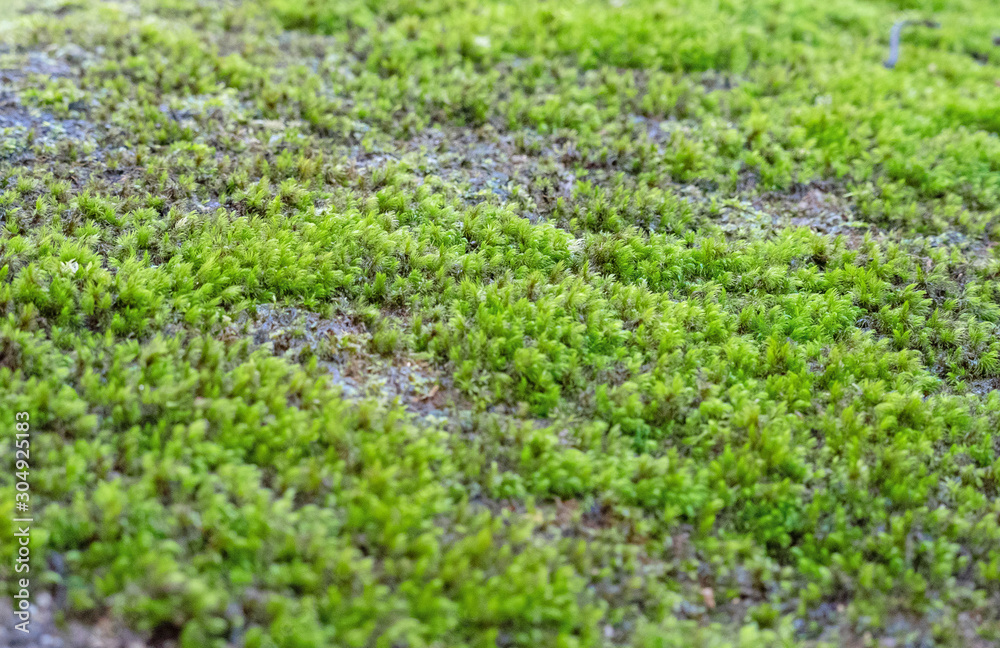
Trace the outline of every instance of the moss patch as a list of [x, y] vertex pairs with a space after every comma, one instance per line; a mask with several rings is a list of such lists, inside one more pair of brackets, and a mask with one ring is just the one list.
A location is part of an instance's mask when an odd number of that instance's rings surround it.
[[[152, 645], [279, 647], [995, 645], [1000, 639], [1000, 103], [1000, 19], [988, 2], [618, 2], [536, 3], [133, 0], [76, 0], [11, 11], [0, 24], [0, 397], [1, 456], [11, 460], [14, 411], [31, 414], [35, 580], [67, 627], [117, 628]], [[941, 22], [941, 30], [907, 30], [896, 69], [882, 67], [892, 23], [921, 16]], [[14, 480], [0, 473], [0, 512], [12, 515]], [[4, 555], [13, 545], [10, 527], [0, 526]]]

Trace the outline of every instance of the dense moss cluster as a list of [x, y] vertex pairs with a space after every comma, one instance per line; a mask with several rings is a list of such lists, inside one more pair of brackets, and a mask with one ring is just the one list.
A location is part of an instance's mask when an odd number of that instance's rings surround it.
[[[1000, 114], [1000, 16], [988, 0], [771, 1], [255, 0], [58, 0], [14, 11], [0, 25], [0, 456], [12, 463], [14, 411], [31, 413], [35, 559], [66, 620], [117, 623], [157, 645], [363, 648], [1000, 645]], [[893, 22], [932, 17], [942, 29], [908, 29], [896, 70], [881, 66]], [[0, 470], [0, 515], [13, 518], [14, 476]], [[0, 576], [12, 585], [12, 530], [3, 524]]]

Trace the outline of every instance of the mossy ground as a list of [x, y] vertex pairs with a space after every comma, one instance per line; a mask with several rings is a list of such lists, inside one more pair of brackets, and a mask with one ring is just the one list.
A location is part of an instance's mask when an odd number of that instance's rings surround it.
[[[19, 3], [0, 22], [0, 455], [10, 467], [14, 411], [32, 414], [35, 581], [75, 624], [114, 624], [154, 645], [275, 647], [894, 646], [996, 646], [1000, 644], [1000, 52], [1000, 16], [990, 0], [665, 2], [363, 1], [69, 0]], [[882, 67], [893, 21], [916, 17], [937, 19], [942, 29], [909, 28], [896, 70]], [[0, 471], [0, 517], [13, 517], [13, 476]], [[4, 523], [0, 535], [6, 557], [14, 539]], [[0, 576], [12, 585], [12, 561], [3, 559]]]

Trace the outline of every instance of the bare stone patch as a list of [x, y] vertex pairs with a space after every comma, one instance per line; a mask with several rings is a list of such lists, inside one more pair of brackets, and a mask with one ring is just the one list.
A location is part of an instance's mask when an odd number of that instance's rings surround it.
[[371, 337], [366, 328], [345, 316], [329, 318], [310, 311], [261, 305], [256, 307], [256, 315], [242, 314], [237, 322], [223, 330], [222, 338], [230, 342], [248, 336], [255, 346], [270, 346], [273, 353], [301, 363], [315, 356], [319, 366], [327, 372], [333, 384], [340, 388], [342, 396], [349, 399], [374, 398], [386, 402], [397, 402], [419, 416], [444, 418], [460, 398], [449, 376], [426, 361], [407, 356], [384, 358], [368, 352]]
[[27, 634], [14, 630], [15, 618], [11, 607], [8, 601], [0, 602], [0, 647], [9, 648], [145, 648], [151, 645], [139, 635], [108, 618], [103, 618], [89, 625], [74, 620], [58, 626], [55, 619], [60, 607], [48, 592], [40, 592], [32, 603], [30, 632]]
[[78, 77], [85, 66], [98, 59], [102, 52], [89, 52], [73, 43], [59, 46], [51, 46], [43, 50], [20, 51], [0, 50], [0, 159], [21, 159], [28, 150], [69, 140], [92, 145], [96, 148], [94, 124], [78, 117], [88, 110], [88, 103], [82, 100], [70, 102], [67, 107], [69, 116], [57, 116], [46, 110], [23, 104], [17, 94], [34, 84], [32, 77], [52, 79]]
[[773, 192], [764, 194], [752, 201], [755, 207], [774, 215], [777, 223], [782, 226], [804, 227], [818, 233], [834, 237], [843, 235], [850, 246], [855, 247], [861, 243], [867, 231], [877, 232], [876, 228], [855, 218], [854, 208], [847, 197], [830, 183], [812, 183], [794, 189], [786, 194]]
[[363, 327], [354, 323], [347, 317], [335, 318], [324, 318], [316, 313], [295, 308], [277, 308], [267, 305], [258, 305], [254, 316], [244, 313], [238, 324], [249, 324], [254, 343], [260, 345], [271, 343], [276, 354], [283, 354], [289, 350], [300, 350], [308, 346], [315, 348], [323, 341], [333, 337], [339, 342], [347, 340], [352, 337], [359, 339], [366, 334]]
[[60, 78], [72, 76], [75, 71], [68, 61], [58, 59], [43, 51], [30, 52], [23, 56], [16, 57], [10, 61], [11, 67], [0, 68], [0, 80], [7, 84], [20, 80], [32, 75], [37, 75], [52, 78]]
[[390, 163], [405, 162], [417, 179], [418, 184], [441, 190], [449, 198], [470, 205], [486, 202], [505, 203], [519, 198], [527, 206], [522, 215], [533, 222], [551, 212], [559, 198], [570, 199], [579, 174], [572, 164], [578, 156], [570, 145], [563, 145], [539, 135], [529, 141], [517, 140], [513, 135], [496, 132], [491, 126], [481, 128], [439, 127], [428, 129], [409, 140], [395, 141], [389, 146], [368, 151], [358, 146], [345, 151], [352, 175], [372, 173]]
[[80, 119], [58, 118], [49, 113], [22, 105], [14, 94], [7, 92], [0, 92], [0, 161], [20, 162], [32, 156], [32, 150], [39, 146], [54, 145], [64, 141], [73, 141], [83, 144], [88, 143], [96, 147], [93, 136], [94, 126], [90, 122]]
[[58, 118], [49, 113], [22, 105], [18, 99], [10, 93], [0, 93], [0, 129], [14, 129], [35, 130], [37, 135], [44, 137], [59, 138], [84, 139], [90, 135], [94, 126], [88, 121], [80, 119], [66, 119]]
[[991, 391], [1000, 391], [1000, 378], [994, 377], [992, 378], [986, 378], [967, 382], [968, 392], [976, 395], [986, 397]]

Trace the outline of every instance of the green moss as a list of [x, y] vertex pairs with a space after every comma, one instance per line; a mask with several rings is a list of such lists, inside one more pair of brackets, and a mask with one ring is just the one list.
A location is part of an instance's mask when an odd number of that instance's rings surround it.
[[[914, 640], [925, 645], [985, 645], [1000, 636], [1000, 443], [1000, 158], [995, 11], [983, 0], [948, 3], [688, 2], [469, 3], [143, 0], [110, 4], [87, 0], [0, 22], [11, 89], [0, 101], [0, 429], [13, 430], [13, 412], [31, 413], [36, 564], [65, 563], [37, 581], [66, 596], [68, 618], [111, 620], [182, 646], [814, 646]], [[881, 66], [893, 21], [933, 16], [941, 30], [908, 30], [896, 70]], [[12, 513], [14, 478], [2, 473], [0, 512]]]

